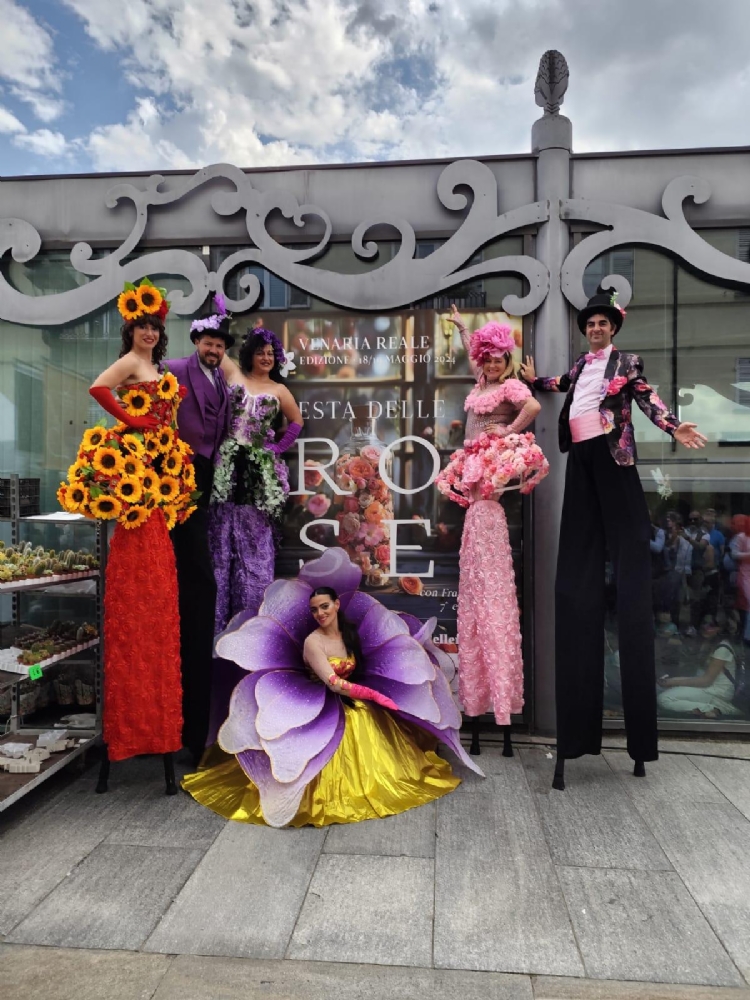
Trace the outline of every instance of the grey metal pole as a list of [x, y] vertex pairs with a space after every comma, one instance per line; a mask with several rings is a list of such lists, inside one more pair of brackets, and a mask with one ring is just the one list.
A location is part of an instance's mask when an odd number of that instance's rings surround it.
[[[560, 279], [562, 265], [569, 249], [568, 225], [560, 217], [560, 201], [570, 197], [570, 156], [572, 145], [572, 126], [570, 120], [558, 114], [545, 113], [532, 127], [532, 151], [538, 155], [536, 175], [536, 198], [549, 200], [549, 221], [541, 226], [537, 239], [537, 258], [548, 267], [550, 275], [550, 292], [535, 316], [534, 340], [536, 374], [547, 376], [559, 375], [568, 370], [570, 359], [569, 315], [567, 302], [562, 294]], [[556, 394], [541, 393], [539, 397], [542, 408], [535, 425], [536, 439], [550, 463], [550, 473], [534, 494], [534, 729], [541, 734], [552, 734], [555, 730], [555, 702], [554, 589], [560, 520], [565, 471], [565, 457], [559, 452], [557, 427], [562, 398]]]

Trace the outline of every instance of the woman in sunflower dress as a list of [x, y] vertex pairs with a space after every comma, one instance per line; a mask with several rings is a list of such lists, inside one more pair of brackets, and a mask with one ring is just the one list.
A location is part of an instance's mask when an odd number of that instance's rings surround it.
[[119, 359], [96, 379], [89, 392], [118, 421], [113, 428], [95, 427], [86, 431], [67, 480], [57, 493], [65, 510], [116, 522], [107, 559], [104, 610], [104, 738], [107, 754], [97, 790], [105, 792], [109, 763], [142, 754], [164, 754], [168, 795], [176, 792], [171, 753], [180, 749], [182, 728], [179, 620], [175, 559], [167, 530], [192, 514], [195, 484], [189, 447], [178, 439], [175, 420], [181, 392], [174, 376], [158, 369], [167, 347], [164, 320], [169, 304], [147, 278], [137, 287], [127, 285], [117, 304], [126, 321], [122, 329], [122, 348]]

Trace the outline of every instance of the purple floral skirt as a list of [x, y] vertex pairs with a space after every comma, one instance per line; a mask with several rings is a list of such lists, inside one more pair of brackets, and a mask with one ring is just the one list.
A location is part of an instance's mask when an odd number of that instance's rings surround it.
[[[217, 588], [215, 634], [222, 632], [234, 616], [242, 612], [249, 617], [257, 614], [266, 588], [274, 579], [275, 549], [273, 527], [269, 517], [252, 506], [226, 502], [211, 505], [209, 509], [209, 540]], [[208, 745], [214, 742], [218, 729], [227, 717], [230, 695], [237, 684], [247, 673], [230, 661], [215, 657], [213, 667], [211, 705]]]

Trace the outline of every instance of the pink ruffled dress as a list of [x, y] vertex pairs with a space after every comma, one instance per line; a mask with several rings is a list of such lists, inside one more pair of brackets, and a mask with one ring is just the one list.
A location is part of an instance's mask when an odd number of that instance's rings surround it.
[[459, 694], [466, 715], [475, 716], [493, 712], [499, 726], [509, 725], [511, 715], [523, 711], [523, 667], [516, 585], [506, 517], [498, 498], [505, 489], [518, 488], [527, 493], [548, 473], [548, 465], [531, 432], [504, 436], [484, 431], [491, 424], [508, 427], [531, 394], [525, 383], [511, 377], [497, 387], [485, 388], [480, 380], [464, 403], [468, 414], [465, 447], [454, 453], [437, 480], [439, 490], [467, 509], [462, 539], [458, 601]]

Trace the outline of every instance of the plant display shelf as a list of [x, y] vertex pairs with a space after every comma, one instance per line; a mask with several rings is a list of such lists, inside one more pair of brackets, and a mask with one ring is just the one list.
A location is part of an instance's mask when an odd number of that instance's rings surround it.
[[[13, 626], [22, 626], [24, 593], [37, 592], [42, 597], [49, 590], [49, 597], [58, 596], [62, 598], [82, 598], [95, 602], [95, 619], [98, 636], [44, 660], [37, 664], [43, 669], [89, 649], [94, 649], [95, 661], [94, 689], [96, 726], [94, 730], [69, 730], [69, 736], [77, 741], [75, 747], [42, 761], [40, 773], [30, 774], [12, 774], [0, 770], [0, 811], [4, 810], [101, 740], [103, 674], [101, 637], [103, 630], [104, 586], [107, 551], [105, 526], [102, 522], [60, 512], [21, 517], [20, 481], [18, 475], [11, 475], [10, 514], [11, 544], [19, 544], [24, 525], [45, 523], [61, 528], [73, 522], [76, 526], [86, 524], [95, 534], [95, 554], [99, 569], [60, 574], [55, 576], [6, 582], [0, 585], [0, 598], [7, 594], [13, 603]], [[42, 730], [32, 725], [24, 725], [20, 710], [20, 683], [28, 679], [28, 673], [0, 672], [0, 688], [11, 688], [11, 711], [1, 741], [34, 743]], [[91, 578], [96, 583], [93, 594], [65, 593], [64, 584]], [[53, 722], [44, 728], [54, 728]]]
[[[98, 636], [85, 642], [77, 644], [69, 649], [39, 661], [36, 665], [43, 670], [52, 665], [65, 660], [98, 645], [100, 641]], [[13, 671], [0, 671], [0, 690], [29, 678], [28, 671], [30, 665], [26, 665], [25, 670]], [[19, 668], [25, 665], [19, 664]]]
[[[0, 813], [6, 809], [44, 781], [81, 755], [97, 742], [98, 734], [88, 731], [69, 731], [69, 738], [76, 739], [76, 746], [60, 753], [53, 754], [41, 763], [40, 772], [31, 774], [13, 774], [0, 770]], [[8, 733], [0, 738], [0, 744], [7, 742], [26, 742], [33, 746], [36, 741], [37, 731]]]
[[48, 577], [36, 577], [20, 580], [0, 583], [0, 594], [31, 590], [43, 590], [47, 588], [84, 579], [94, 579], [100, 576], [100, 570], [88, 570], [56, 575]]

